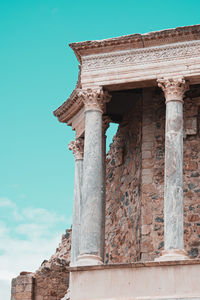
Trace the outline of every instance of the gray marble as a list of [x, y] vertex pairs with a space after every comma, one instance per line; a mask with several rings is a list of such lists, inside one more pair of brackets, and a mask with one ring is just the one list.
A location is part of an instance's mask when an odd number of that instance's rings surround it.
[[85, 135], [84, 152], [83, 175], [83, 187], [82, 192], [83, 200], [81, 204], [81, 230], [80, 251], [80, 255], [88, 254], [93, 255], [99, 256], [100, 258], [103, 252], [102, 247], [102, 241], [103, 219], [102, 206], [103, 208], [102, 199], [102, 114], [100, 111], [92, 110], [87, 110], [85, 113]]
[[82, 191], [81, 193], [82, 188], [83, 168], [83, 160], [81, 159], [76, 159], [75, 162], [75, 172], [74, 189], [73, 210], [72, 231], [71, 251], [71, 255], [70, 266], [75, 266], [76, 264], [77, 257], [79, 256], [80, 252], [80, 247], [79, 243], [80, 235], [80, 210], [82, 199]]
[[183, 192], [182, 187], [183, 175], [183, 106], [182, 102], [178, 101], [169, 101], [166, 105], [166, 117], [165, 140], [165, 179], [164, 202], [164, 217], [165, 225], [164, 223], [165, 241], [165, 250], [174, 249], [184, 249], [183, 221]]

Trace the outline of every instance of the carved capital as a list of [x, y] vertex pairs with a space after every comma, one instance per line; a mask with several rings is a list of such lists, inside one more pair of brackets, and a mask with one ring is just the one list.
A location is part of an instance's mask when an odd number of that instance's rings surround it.
[[183, 97], [185, 92], [189, 89], [189, 85], [187, 81], [182, 77], [178, 78], [173, 78], [169, 79], [163, 78], [157, 80], [158, 84], [158, 85], [163, 91], [165, 95], [166, 103], [170, 101], [178, 101], [183, 102]]
[[79, 138], [74, 141], [71, 141], [69, 145], [68, 146], [69, 150], [72, 150], [75, 157], [75, 160], [82, 159], [83, 159], [84, 149], [84, 142], [83, 138]]
[[102, 130], [105, 135], [106, 131], [109, 127], [111, 120], [109, 116], [103, 116], [102, 119]]
[[81, 97], [85, 106], [85, 111], [92, 110], [96, 110], [101, 112], [102, 113], [103, 113], [105, 104], [110, 101], [111, 97], [111, 96], [107, 91], [103, 91], [100, 87], [99, 89], [94, 89], [80, 90], [79, 95], [79, 97]]

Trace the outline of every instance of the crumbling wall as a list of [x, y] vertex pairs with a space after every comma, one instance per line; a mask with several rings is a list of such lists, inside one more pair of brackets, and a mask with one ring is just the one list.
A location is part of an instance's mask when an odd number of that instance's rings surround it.
[[51, 257], [49, 261], [44, 261], [40, 268], [35, 272], [35, 283], [34, 290], [35, 296], [34, 300], [60, 300], [66, 294], [69, 283], [69, 275], [68, 268], [70, 261], [71, 239], [71, 230], [67, 230], [66, 233], [62, 236], [62, 240], [57, 249], [55, 254]]
[[13, 279], [12, 278], [11, 291], [11, 300], [33, 300], [34, 281], [34, 273], [25, 272], [21, 272], [19, 276]]
[[11, 300], [59, 300], [64, 297], [67, 291], [69, 284], [69, 275], [68, 268], [70, 261], [71, 239], [71, 230], [66, 230], [66, 233], [62, 237], [61, 242], [56, 250], [56, 254], [52, 255], [50, 259], [43, 262], [41, 266], [35, 273], [31, 273], [23, 272], [16, 278], [12, 280]]

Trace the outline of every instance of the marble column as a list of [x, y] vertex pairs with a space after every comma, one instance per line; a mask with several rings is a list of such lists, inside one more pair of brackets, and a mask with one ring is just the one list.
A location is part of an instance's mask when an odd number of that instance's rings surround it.
[[184, 78], [177, 78], [175, 79], [162, 79], [158, 80], [158, 86], [161, 87], [165, 95], [166, 101], [166, 114], [165, 137], [165, 167], [164, 190], [164, 250], [158, 260], [177, 260], [188, 259], [184, 247], [184, 242], [183, 197], [183, 153], [183, 98], [185, 91], [189, 88]]
[[110, 99], [110, 95], [101, 89], [93, 90], [89, 89], [87, 90], [82, 90], [79, 95], [83, 100], [85, 108], [85, 131], [84, 152], [83, 175], [83, 186], [82, 193], [83, 199], [81, 207], [81, 224], [80, 247], [80, 254], [77, 261], [78, 265], [91, 265], [102, 264], [103, 260], [102, 252], [103, 253], [102, 233], [103, 229], [103, 216], [102, 209], [103, 205], [102, 200], [102, 129], [102, 115], [105, 105]]
[[76, 266], [76, 260], [80, 253], [80, 241], [79, 243], [80, 235], [80, 211], [82, 199], [82, 189], [83, 167], [83, 153], [84, 143], [83, 138], [79, 138], [74, 141], [72, 141], [69, 145], [69, 150], [72, 150], [75, 157], [75, 172], [74, 189], [73, 210], [72, 231], [71, 249], [71, 253], [70, 266]]

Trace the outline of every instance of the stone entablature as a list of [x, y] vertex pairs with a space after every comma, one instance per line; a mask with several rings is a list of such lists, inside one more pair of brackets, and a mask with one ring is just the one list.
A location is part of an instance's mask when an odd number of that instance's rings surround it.
[[[200, 25], [196, 25], [144, 34], [137, 34], [99, 41], [89, 41], [69, 44], [80, 62], [80, 70], [78, 83], [68, 100], [63, 103], [54, 113], [61, 122], [65, 122], [76, 130], [76, 136], [78, 137], [84, 134], [84, 125], [85, 119], [84, 114], [83, 101], [82, 97], [79, 97], [80, 89], [98, 89], [103, 87], [109, 91], [120, 89], [126, 89], [151, 86], [157, 86], [157, 79], [163, 77], [171, 78], [178, 76], [185, 77], [192, 84], [198, 82], [200, 78]], [[77, 120], [76, 115], [79, 115]]]

